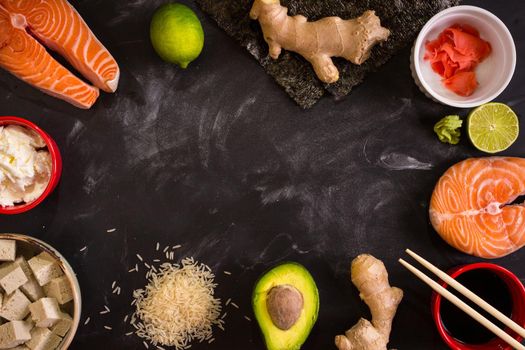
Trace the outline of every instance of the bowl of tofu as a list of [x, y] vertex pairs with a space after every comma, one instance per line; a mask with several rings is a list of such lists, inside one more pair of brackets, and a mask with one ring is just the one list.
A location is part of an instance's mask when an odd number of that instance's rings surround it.
[[27, 350], [63, 350], [68, 349], [72, 342], [78, 327], [81, 315], [81, 296], [79, 284], [75, 274], [68, 262], [58, 251], [48, 244], [36, 238], [21, 234], [9, 233], [2, 233], [0, 237], [0, 349]]

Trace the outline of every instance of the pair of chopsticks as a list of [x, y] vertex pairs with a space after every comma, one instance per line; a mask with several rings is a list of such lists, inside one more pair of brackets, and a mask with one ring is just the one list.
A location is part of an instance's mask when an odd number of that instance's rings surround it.
[[[516, 349], [525, 350], [525, 346], [521, 344], [515, 339], [449, 291], [404, 260], [399, 258], [400, 263], [439, 294], [459, 308], [497, 336]], [[511, 329], [521, 336], [525, 338], [525, 329], [496, 309], [444, 272], [426, 260], [409, 249], [405, 251], [417, 261], [454, 289]]]

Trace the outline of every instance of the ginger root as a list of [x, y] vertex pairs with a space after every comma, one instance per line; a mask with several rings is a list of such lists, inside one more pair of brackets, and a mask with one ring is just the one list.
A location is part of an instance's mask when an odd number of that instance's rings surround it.
[[344, 20], [339, 17], [326, 17], [314, 22], [308, 22], [306, 17], [301, 15], [287, 16], [288, 9], [280, 4], [279, 0], [254, 0], [250, 13], [250, 17], [255, 20], [259, 20], [265, 40], [269, 46], [269, 52], [272, 59], [277, 59], [283, 49], [294, 51], [302, 56], [311, 63], [318, 78], [325, 83], [335, 83], [339, 78], [339, 72], [330, 57], [342, 57], [351, 62], [360, 65], [369, 57], [372, 48], [378, 43], [386, 40], [390, 34], [389, 30], [381, 26], [379, 17], [376, 16], [374, 11], [367, 10], [359, 18]]
[[362, 254], [353, 260], [351, 267], [351, 278], [353, 283], [359, 291], [361, 299], [367, 304], [371, 312], [372, 318], [372, 322], [362, 318], [350, 329], [343, 335], [337, 335], [335, 338], [335, 343], [339, 350], [386, 350], [389, 339], [393, 319], [403, 296], [403, 291], [395, 287], [391, 287], [388, 281], [388, 274], [383, 262], [368, 254]]

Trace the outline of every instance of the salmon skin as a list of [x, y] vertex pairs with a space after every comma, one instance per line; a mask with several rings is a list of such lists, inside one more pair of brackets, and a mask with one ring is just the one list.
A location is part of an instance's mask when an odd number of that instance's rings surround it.
[[[75, 9], [65, 0], [0, 0], [0, 66], [22, 80], [48, 94], [66, 101], [80, 108], [90, 108], [99, 96], [99, 88], [109, 93], [117, 90], [120, 72], [118, 65], [107, 49], [101, 44]], [[75, 76], [52, 57], [41, 43], [62, 56], [79, 72], [95, 86], [90, 85]]]
[[445, 241], [457, 249], [469, 254], [484, 258], [498, 258], [509, 254], [519, 249], [525, 245], [525, 203], [511, 204], [514, 200], [525, 193], [525, 159], [509, 157], [489, 157], [487, 158], [471, 158], [458, 163], [449, 168], [438, 181], [431, 198], [429, 211], [431, 223], [435, 229]]

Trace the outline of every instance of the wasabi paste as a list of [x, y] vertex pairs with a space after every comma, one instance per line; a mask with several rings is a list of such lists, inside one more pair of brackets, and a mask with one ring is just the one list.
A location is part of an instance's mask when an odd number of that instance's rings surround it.
[[437, 135], [440, 141], [446, 143], [453, 144], [457, 144], [460, 140], [460, 136], [461, 134], [460, 129], [462, 125], [462, 121], [458, 115], [451, 115], [443, 118], [434, 126], [434, 131]]

